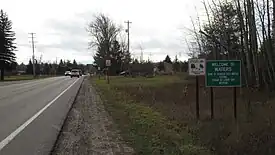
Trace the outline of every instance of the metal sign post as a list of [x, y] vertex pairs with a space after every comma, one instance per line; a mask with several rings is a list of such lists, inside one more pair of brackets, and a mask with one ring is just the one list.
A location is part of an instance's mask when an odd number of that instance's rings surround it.
[[206, 87], [233, 87], [233, 99], [234, 115], [235, 121], [237, 118], [237, 102], [236, 87], [241, 87], [241, 61], [239, 60], [212, 60], [206, 62]]
[[200, 117], [200, 112], [199, 114], [200, 109], [199, 102], [199, 79], [198, 75], [199, 76], [205, 75], [205, 59], [189, 59], [188, 62], [188, 67], [189, 75], [194, 76], [196, 76], [196, 116], [198, 120]]
[[102, 68], [98, 67], [98, 77], [100, 81], [100, 73], [101, 75], [100, 70]]
[[107, 71], [106, 75], [107, 73], [107, 82], [109, 85], [110, 81], [110, 77], [109, 76], [110, 72], [111, 60], [106, 60]]
[[107, 83], [109, 84], [110, 83], [109, 72], [109, 66], [107, 69]]

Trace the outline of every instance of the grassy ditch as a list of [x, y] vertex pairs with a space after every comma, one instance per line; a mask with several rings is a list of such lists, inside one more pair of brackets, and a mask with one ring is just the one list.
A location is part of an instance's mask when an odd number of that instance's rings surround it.
[[165, 87], [165, 85], [181, 81], [181, 78], [176, 76], [162, 76], [164, 77], [145, 78], [140, 77], [136, 78], [112, 77], [109, 86], [104, 79], [100, 80], [96, 79], [92, 80], [93, 84], [95, 85], [105, 101], [104, 103], [107, 110], [110, 113], [121, 132], [122, 137], [134, 148], [136, 153], [139, 154], [149, 155], [154, 154], [158, 155], [163, 154], [168, 155], [178, 155], [182, 154], [187, 155], [208, 155], [212, 154], [206, 149], [193, 143], [195, 138], [188, 132], [188, 128], [178, 121], [169, 119], [158, 110], [145, 103], [142, 103], [142, 100], [138, 100], [129, 93], [131, 92], [127, 92], [127, 88], [132, 87], [132, 89], [140, 89], [137, 91], [143, 91], [142, 89], [149, 87], [157, 88], [158, 87]]

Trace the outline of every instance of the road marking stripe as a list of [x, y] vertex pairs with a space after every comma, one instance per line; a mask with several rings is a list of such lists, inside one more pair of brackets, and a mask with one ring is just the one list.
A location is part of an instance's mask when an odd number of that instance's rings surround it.
[[0, 143], [0, 151], [8, 144], [22, 131], [31, 123], [42, 113], [50, 106], [61, 96], [69, 89], [78, 81], [80, 80], [78, 79], [74, 82], [67, 88], [57, 96], [51, 101], [43, 108], [28, 120], [18, 128], [14, 131], [8, 136], [3, 140]]

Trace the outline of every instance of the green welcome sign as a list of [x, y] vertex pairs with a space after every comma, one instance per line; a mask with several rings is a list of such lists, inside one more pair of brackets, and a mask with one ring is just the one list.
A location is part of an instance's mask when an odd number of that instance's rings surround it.
[[205, 74], [206, 80], [206, 87], [240, 87], [241, 85], [241, 61], [239, 60], [208, 60], [206, 63], [206, 76]]

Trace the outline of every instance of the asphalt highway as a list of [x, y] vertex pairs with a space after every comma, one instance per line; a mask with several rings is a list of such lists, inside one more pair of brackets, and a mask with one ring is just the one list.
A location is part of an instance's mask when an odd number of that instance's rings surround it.
[[28, 81], [24, 81], [2, 85], [0, 85], [0, 155], [40, 155], [49, 154], [53, 146], [67, 113], [75, 98], [83, 80], [83, 77], [79, 78], [61, 77], [55, 77], [53, 78], [49, 78], [38, 80]]

